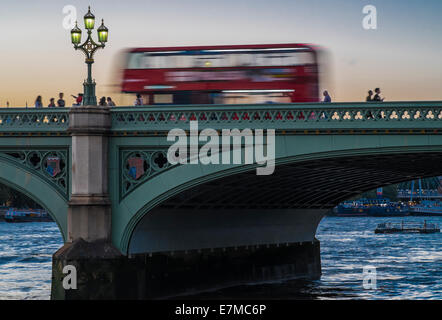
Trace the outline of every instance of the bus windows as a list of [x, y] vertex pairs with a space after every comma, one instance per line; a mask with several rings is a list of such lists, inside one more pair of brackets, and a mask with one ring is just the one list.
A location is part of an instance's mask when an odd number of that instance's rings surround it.
[[170, 56], [162, 55], [161, 54], [159, 55], [156, 54], [148, 56], [147, 66], [144, 67], [151, 68], [157, 69], [160, 68], [170, 68]]
[[143, 68], [141, 66], [144, 54], [144, 53], [140, 52], [142, 53], [131, 53], [128, 55], [127, 64], [127, 68], [130, 69], [139, 69]]
[[225, 57], [225, 55], [214, 55], [210, 54], [212, 55], [204, 55], [204, 57], [202, 58], [204, 62], [203, 67], [227, 67], [229, 66], [228, 61]]
[[294, 55], [294, 60], [293, 65], [299, 65], [314, 64], [315, 62], [313, 53], [309, 52], [299, 52]]
[[176, 55], [175, 63], [176, 63], [175, 67], [178, 68], [191, 68], [193, 65], [193, 60], [191, 56], [187, 55], [183, 55], [179, 54], [181, 55]]
[[202, 55], [192, 55], [193, 59], [193, 63], [192, 67], [195, 68], [200, 68], [204, 67], [204, 61], [205, 57]]
[[226, 59], [231, 67], [243, 67], [252, 66], [254, 63], [253, 55], [246, 53], [230, 53], [232, 54], [227, 54], [225, 55], [229, 57]]
[[314, 62], [312, 53], [308, 52], [285, 52], [281, 53], [260, 53], [254, 54], [254, 66], [292, 66], [308, 64], [313, 64]]
[[314, 55], [310, 52], [301, 52], [297, 51], [287, 52], [252, 52], [213, 54], [192, 54], [190, 51], [184, 54], [180, 52], [173, 52], [167, 53], [163, 52], [147, 53], [133, 53], [129, 54], [127, 66], [128, 69], [152, 69], [175, 68], [204, 68], [211, 67], [215, 68], [224, 67], [240, 67], [255, 66], [259, 67], [272, 66], [294, 66], [299, 65], [314, 64]]

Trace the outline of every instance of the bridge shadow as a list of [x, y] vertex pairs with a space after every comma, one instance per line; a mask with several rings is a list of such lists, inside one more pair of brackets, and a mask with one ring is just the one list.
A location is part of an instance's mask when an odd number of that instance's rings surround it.
[[419, 178], [433, 177], [442, 173], [442, 167], [440, 166], [441, 152], [429, 152], [427, 153], [404, 153], [380, 155], [370, 155], [330, 158], [278, 165], [273, 175], [265, 176], [257, 176], [254, 170], [211, 181], [182, 192], [161, 204], [160, 208], [189, 209], [195, 210], [202, 209], [256, 209], [260, 208], [279, 209], [331, 209], [341, 202], [373, 189]]

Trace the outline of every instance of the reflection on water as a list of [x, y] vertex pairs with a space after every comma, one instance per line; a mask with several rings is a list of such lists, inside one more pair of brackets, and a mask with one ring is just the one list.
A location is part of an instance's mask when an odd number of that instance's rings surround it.
[[[427, 220], [442, 224], [442, 217], [429, 217], [385, 218], [363, 217], [351, 218], [325, 217], [318, 228], [317, 238], [321, 241], [322, 275], [321, 279], [316, 281], [302, 280], [277, 281], [265, 284], [240, 286], [191, 296], [187, 298], [208, 299], [246, 298], [251, 299], [435, 299], [442, 299], [442, 233], [430, 234], [373, 234], [377, 224], [388, 221], [420, 221]], [[55, 223], [38, 223], [8, 224], [0, 222], [0, 299], [50, 299], [51, 256], [62, 244], [62, 238]], [[377, 290], [365, 290], [362, 285], [363, 277], [362, 268], [369, 265], [377, 268]]]

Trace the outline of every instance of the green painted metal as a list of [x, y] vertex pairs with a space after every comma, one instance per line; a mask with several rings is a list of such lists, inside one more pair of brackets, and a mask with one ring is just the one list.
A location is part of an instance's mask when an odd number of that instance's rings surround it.
[[31, 132], [49, 132], [53, 133], [56, 132], [65, 133], [68, 128], [69, 122], [69, 109], [65, 108], [43, 108], [39, 109], [17, 108], [0, 108], [0, 133], [13, 133], [18, 132], [22, 133]]
[[[183, 191], [204, 183], [224, 177], [255, 169], [255, 165], [179, 165], [170, 167], [158, 174], [146, 179], [124, 198], [120, 198], [120, 191], [119, 166], [122, 162], [118, 150], [126, 148], [134, 150], [138, 148], [146, 148], [147, 143], [156, 148], [162, 147], [167, 148], [166, 137], [116, 137], [112, 139], [110, 149], [110, 195], [112, 202], [112, 230], [113, 242], [122, 252], [126, 253], [132, 232], [143, 216], [160, 203]], [[333, 159], [341, 157], [360, 155], [393, 154], [412, 152], [424, 153], [432, 151], [442, 152], [442, 135], [424, 134], [405, 135], [393, 134], [367, 135], [331, 134], [329, 135], [280, 135], [276, 137], [276, 171], [279, 165], [319, 159]]]
[[[171, 167], [170, 163], [167, 160], [167, 154], [165, 149], [156, 149], [138, 147], [134, 149], [120, 149], [120, 168], [119, 172], [121, 181], [120, 186], [121, 186], [120, 199], [124, 198], [126, 196], [136, 188], [147, 180]], [[143, 169], [142, 173], [138, 176], [131, 172], [130, 172], [128, 164], [131, 160], [139, 160]]]
[[[67, 212], [71, 186], [70, 173], [72, 169], [70, 158], [71, 141], [70, 137], [46, 136], [29, 136], [25, 137], [21, 136], [8, 136], [4, 135], [0, 137], [0, 182], [25, 194], [45, 208], [58, 225], [64, 240], [67, 241]], [[59, 174], [52, 177], [46, 170], [46, 160], [48, 156], [59, 156], [64, 165]], [[36, 111], [32, 109], [31, 113]]]
[[[85, 54], [86, 58], [85, 63], [87, 64], [88, 74], [87, 79], [83, 82], [84, 90], [83, 105], [86, 106], [90, 105], [95, 107], [97, 104], [97, 100], [95, 92], [96, 83], [92, 78], [92, 65], [94, 62], [94, 55], [97, 50], [105, 48], [105, 42], [98, 44], [93, 40], [92, 35], [92, 31], [95, 21], [95, 16], [90, 12], [90, 6], [88, 12], [85, 17], [85, 23], [87, 27], [87, 38], [84, 43], [80, 45], [74, 42], [74, 46], [75, 50], [81, 50]], [[86, 18], [88, 16], [93, 22], [89, 26]], [[104, 27], [107, 34], [107, 27], [105, 29], [104, 24], [98, 29], [99, 33]], [[75, 29], [79, 30], [77, 24]], [[104, 41], [107, 41], [107, 36], [106, 38]]]
[[[282, 104], [260, 105], [209, 105], [120, 107], [112, 109], [112, 132], [147, 131], [151, 132], [169, 130], [175, 128], [189, 129], [189, 120], [197, 120], [200, 128], [228, 129], [233, 128], [250, 128], [311, 130], [324, 129], [439, 129], [442, 118], [442, 102], [391, 102], [380, 103]], [[68, 112], [70, 108], [42, 109], [9, 108], [0, 110], [0, 132], [65, 132], [69, 124]]]
[[87, 62], [88, 72], [88, 76], [86, 80], [84, 81], [83, 85], [84, 89], [83, 104], [85, 106], [89, 105], [96, 106], [97, 104], [97, 100], [95, 91], [96, 83], [92, 78], [92, 62]]
[[189, 120], [197, 120], [200, 128], [226, 129], [235, 128], [254, 128], [288, 130], [347, 129], [436, 129], [441, 127], [442, 117], [442, 101], [432, 102], [400, 102], [378, 103], [329, 103], [250, 105], [202, 105], [180, 106], [149, 106], [125, 108], [121, 107], [112, 109], [112, 130], [117, 132], [144, 131], [163, 131], [175, 128], [189, 129]]
[[[69, 147], [62, 148], [42, 149], [35, 147], [27, 149], [19, 148], [21, 149], [13, 148], [10, 149], [0, 148], [0, 157], [4, 161], [10, 162], [33, 175], [38, 176], [43, 179], [48, 183], [60, 194], [66, 199], [69, 199], [69, 165], [70, 161], [69, 156]], [[48, 169], [48, 158], [55, 158], [59, 160], [59, 171], [55, 175], [51, 175]]]

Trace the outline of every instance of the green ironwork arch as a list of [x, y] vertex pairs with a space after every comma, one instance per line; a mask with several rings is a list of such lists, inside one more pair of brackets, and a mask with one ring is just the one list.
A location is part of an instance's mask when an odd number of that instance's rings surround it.
[[56, 222], [62, 235], [64, 241], [67, 241], [67, 213], [68, 207], [67, 200], [46, 181], [40, 177], [22, 169], [18, 166], [0, 157], [0, 182], [24, 194], [41, 205]]
[[[195, 165], [191, 175], [188, 171], [188, 166], [177, 166], [168, 170], [161, 174], [147, 181], [138, 187], [136, 191], [123, 200], [118, 210], [127, 210], [135, 213], [130, 219], [124, 227], [124, 230], [117, 230], [118, 223], [113, 224], [114, 243], [122, 252], [127, 253], [131, 237], [139, 221], [151, 210], [160, 204], [178, 194], [195, 186], [225, 177], [247, 172], [255, 169], [257, 165], [226, 165], [222, 171], [218, 165]], [[409, 152], [422, 153], [432, 151], [442, 153], [442, 145], [435, 146], [417, 146], [405, 148], [401, 146], [394, 147], [350, 149], [346, 150], [327, 151], [305, 154], [289, 155], [277, 158], [275, 163], [276, 167], [281, 165], [298, 163], [304, 161], [352, 156], [396, 154], [400, 153]], [[161, 190], [156, 186], [165, 183], [169, 185]], [[118, 219], [124, 216], [120, 211], [118, 217], [113, 216]], [[150, 200], [146, 195], [151, 195]]]

